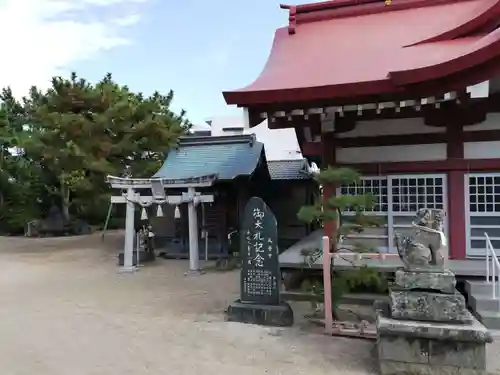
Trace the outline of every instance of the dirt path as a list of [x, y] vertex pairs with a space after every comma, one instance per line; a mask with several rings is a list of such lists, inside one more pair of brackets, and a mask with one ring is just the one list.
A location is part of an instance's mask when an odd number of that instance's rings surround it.
[[[238, 293], [238, 273], [211, 273], [198, 277], [183, 277], [187, 264], [181, 261], [161, 261], [134, 274], [118, 274], [115, 262], [116, 251], [121, 245], [120, 234], [112, 233], [103, 246], [98, 236], [54, 239], [26, 239], [0, 238], [0, 259], [2, 266], [0, 277], [0, 367], [2, 375], [121, 375], [158, 374], [185, 375], [212, 374], [224, 375], [297, 374], [373, 374], [372, 343], [360, 340], [333, 338], [307, 333], [296, 327], [289, 329], [277, 329], [224, 322], [222, 312]], [[490, 345], [490, 359], [494, 360], [499, 353], [496, 346]], [[492, 364], [492, 371], [500, 367]]]

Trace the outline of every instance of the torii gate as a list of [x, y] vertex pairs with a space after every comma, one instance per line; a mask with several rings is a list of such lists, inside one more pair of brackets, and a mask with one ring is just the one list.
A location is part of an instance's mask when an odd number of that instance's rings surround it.
[[[195, 188], [207, 187], [212, 186], [218, 175], [211, 174], [202, 177], [171, 180], [159, 178], [141, 179], [143, 178], [124, 178], [113, 176], [107, 176], [107, 181], [113, 188], [123, 190], [122, 196], [111, 196], [111, 204], [122, 203], [126, 204], [126, 217], [123, 272], [132, 272], [136, 270], [133, 264], [133, 245], [135, 233], [135, 204], [138, 204], [144, 208], [156, 204], [159, 206], [166, 203], [176, 205], [183, 203], [188, 203], [189, 241], [189, 267], [188, 274], [200, 274], [199, 259], [198, 226], [197, 220], [196, 207], [199, 203], [210, 203], [214, 201], [214, 195], [207, 195], [196, 192]], [[165, 192], [167, 188], [185, 188], [188, 192], [182, 192], [182, 195], [175, 195], [167, 196]], [[151, 189], [152, 196], [141, 196], [135, 189]], [[161, 207], [157, 211], [161, 213]]]

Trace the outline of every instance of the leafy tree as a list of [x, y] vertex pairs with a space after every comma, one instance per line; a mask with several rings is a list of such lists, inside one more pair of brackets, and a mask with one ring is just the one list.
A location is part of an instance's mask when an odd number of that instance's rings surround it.
[[45, 179], [52, 182], [48, 184], [49, 193], [57, 197], [65, 219], [70, 221], [70, 209], [73, 203], [78, 202], [80, 207], [73, 208], [75, 212], [102, 205], [109, 202], [109, 190], [105, 183], [105, 175], [110, 174], [127, 174], [139, 177], [148, 177], [159, 168], [168, 150], [190, 126], [183, 111], [178, 115], [169, 110], [173, 97], [173, 91], [164, 96], [156, 92], [150, 96], [132, 92], [128, 87], [117, 84], [109, 73], [95, 85], [73, 73], [69, 78], [53, 77], [50, 88], [44, 91], [34, 86], [20, 104], [9, 95], [4, 95], [4, 103], [10, 102], [9, 107], [15, 109], [14, 117], [17, 124], [21, 124], [22, 136], [17, 143], [24, 151], [25, 158], [36, 162]]
[[[359, 245], [352, 247], [343, 246], [344, 239], [355, 233], [361, 233], [368, 227], [376, 227], [382, 224], [379, 218], [365, 214], [365, 212], [371, 210], [376, 202], [373, 194], [364, 194], [360, 195], [346, 195], [327, 197], [319, 196], [314, 204], [302, 207], [298, 213], [298, 219], [309, 223], [314, 222], [324, 223], [333, 221], [338, 224], [330, 235], [336, 252], [340, 249], [355, 252], [365, 252], [373, 250]], [[364, 266], [360, 267], [353, 262], [343, 258], [353, 266], [353, 270], [336, 272], [332, 282], [332, 301], [334, 318], [338, 319], [338, 305], [343, 295], [350, 290], [368, 287], [379, 291], [386, 289], [386, 281], [375, 271]], [[360, 182], [360, 176], [354, 169], [329, 167], [315, 176], [315, 179], [320, 186], [329, 186], [354, 185]], [[307, 263], [312, 264], [322, 255], [322, 249], [306, 249], [303, 253]], [[351, 215], [342, 215], [348, 211]]]
[[[19, 143], [19, 135], [22, 131], [22, 125], [17, 121], [18, 117], [17, 114], [21, 109], [14, 99], [10, 89], [4, 89], [0, 96], [1, 101], [0, 108], [0, 181], [7, 182], [12, 177], [9, 172], [9, 168], [8, 164], [12, 159], [11, 148], [15, 148]], [[0, 205], [4, 205], [4, 196], [3, 189], [0, 193]]]
[[29, 220], [39, 215], [39, 200], [36, 196], [45, 190], [40, 183], [37, 166], [22, 153], [15, 152], [24, 135], [22, 118], [23, 108], [15, 99], [10, 89], [4, 89], [0, 94], [0, 207], [0, 231], [10, 233], [21, 233], [25, 223]]

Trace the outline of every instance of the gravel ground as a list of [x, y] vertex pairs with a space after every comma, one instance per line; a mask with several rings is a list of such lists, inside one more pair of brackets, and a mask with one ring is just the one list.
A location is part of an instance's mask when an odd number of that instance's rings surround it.
[[[331, 338], [306, 331], [299, 326], [288, 329], [279, 329], [224, 322], [223, 311], [238, 294], [238, 272], [210, 273], [197, 277], [183, 277], [188, 264], [183, 261], [161, 260], [133, 274], [118, 274], [115, 259], [120, 243], [121, 233], [110, 233], [103, 246], [98, 235], [76, 238], [44, 239], [0, 238], [0, 260], [4, 263], [0, 278], [0, 372], [4, 375], [60, 375], [161, 374], [179, 375], [216, 374], [220, 375], [301, 374], [375, 374], [372, 354], [373, 342], [343, 338]], [[493, 344], [489, 346], [490, 371], [500, 373], [500, 346]]]

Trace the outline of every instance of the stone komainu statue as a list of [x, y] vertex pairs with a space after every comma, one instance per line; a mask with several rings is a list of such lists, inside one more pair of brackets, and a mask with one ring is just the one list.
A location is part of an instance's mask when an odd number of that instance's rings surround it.
[[419, 269], [426, 268], [435, 269], [437, 268], [442, 269], [447, 258], [447, 242], [443, 232], [444, 211], [436, 209], [421, 209], [416, 213], [416, 218], [413, 222], [410, 234], [406, 236], [395, 233], [395, 241], [399, 255], [407, 269]]

